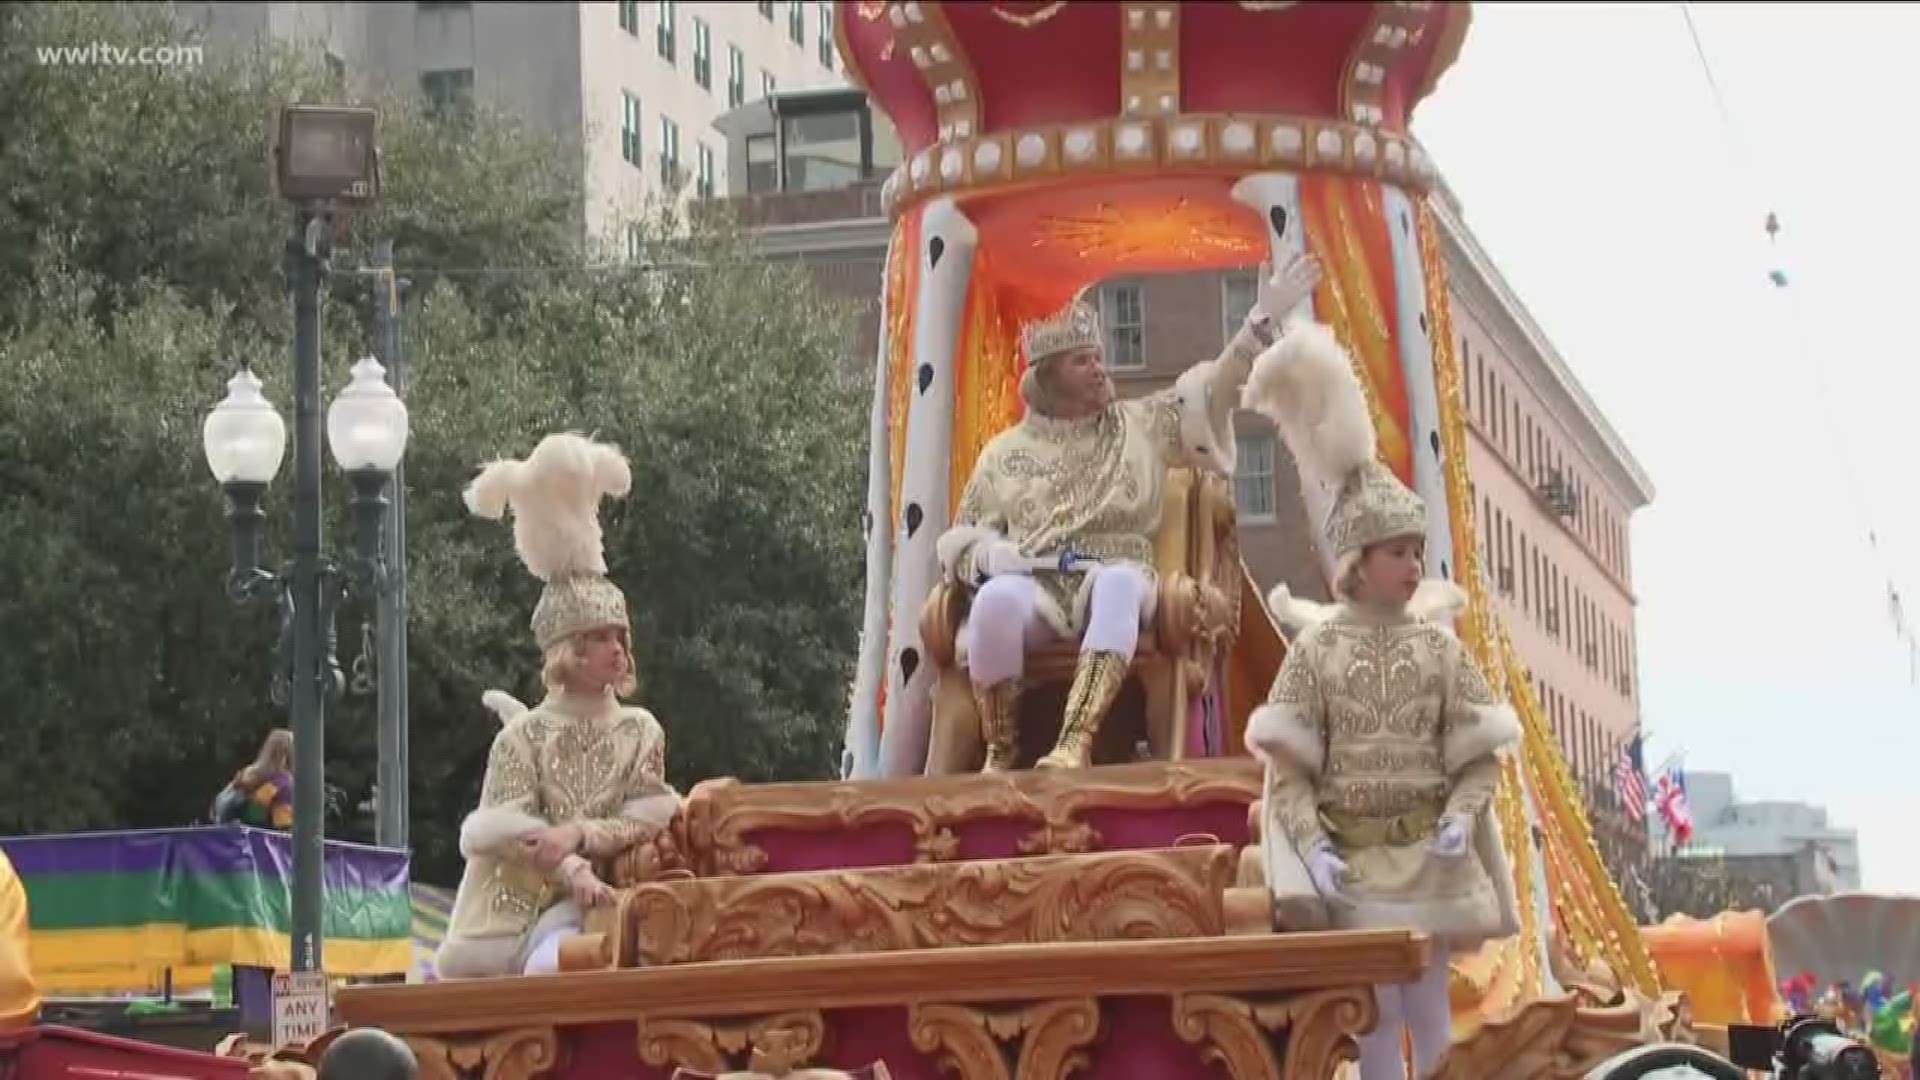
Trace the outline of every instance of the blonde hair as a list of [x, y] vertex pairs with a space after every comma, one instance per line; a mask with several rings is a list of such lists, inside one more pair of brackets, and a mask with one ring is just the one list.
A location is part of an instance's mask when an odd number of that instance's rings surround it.
[[270, 731], [264, 740], [253, 762], [236, 773], [234, 785], [249, 789], [258, 785], [276, 773], [290, 773], [292, 769], [293, 745], [293, 735], [290, 729], [278, 728]]
[[[563, 690], [571, 683], [582, 657], [580, 646], [583, 632], [578, 632], [549, 647], [545, 652], [541, 676], [543, 685], [552, 690]], [[637, 691], [637, 680], [634, 669], [630, 635], [624, 627], [620, 629], [622, 647], [627, 652], [628, 664], [620, 680], [613, 688], [617, 697], [629, 697]]]

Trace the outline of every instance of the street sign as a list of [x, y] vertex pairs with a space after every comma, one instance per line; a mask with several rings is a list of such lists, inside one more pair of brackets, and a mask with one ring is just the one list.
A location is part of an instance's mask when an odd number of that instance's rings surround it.
[[319, 1038], [331, 1026], [328, 976], [322, 971], [303, 972], [276, 972], [272, 979], [272, 1042], [277, 1047], [307, 1044]]

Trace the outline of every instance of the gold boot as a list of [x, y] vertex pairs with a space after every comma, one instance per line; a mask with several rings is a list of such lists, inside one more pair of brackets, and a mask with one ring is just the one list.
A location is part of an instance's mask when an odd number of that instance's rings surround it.
[[1128, 660], [1118, 653], [1090, 651], [1081, 653], [1073, 684], [1068, 695], [1061, 729], [1055, 748], [1037, 763], [1038, 768], [1084, 768], [1088, 766], [1091, 748], [1107, 712], [1123, 683], [1128, 669]]
[[982, 739], [986, 747], [986, 757], [982, 772], [1001, 772], [1013, 767], [1017, 751], [1018, 711], [1023, 682], [1017, 677], [1002, 681], [989, 687], [974, 687], [975, 699], [980, 722]]

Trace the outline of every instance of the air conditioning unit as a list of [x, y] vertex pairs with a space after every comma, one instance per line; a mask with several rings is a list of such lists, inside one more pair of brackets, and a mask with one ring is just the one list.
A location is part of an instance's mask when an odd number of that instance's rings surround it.
[[1570, 482], [1556, 470], [1548, 469], [1545, 473], [1545, 477], [1536, 487], [1536, 493], [1560, 516], [1566, 518], [1574, 518], [1578, 508], [1577, 496]]

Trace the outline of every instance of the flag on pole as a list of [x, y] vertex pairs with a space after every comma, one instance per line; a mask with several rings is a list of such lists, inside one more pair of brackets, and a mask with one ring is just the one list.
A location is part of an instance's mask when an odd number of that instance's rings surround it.
[[1637, 822], [1643, 819], [1647, 800], [1642, 741], [1637, 734], [1622, 750], [1614, 771], [1615, 789], [1630, 820]]
[[1689, 842], [1694, 828], [1692, 816], [1686, 794], [1684, 772], [1679, 764], [1668, 766], [1659, 778], [1656, 803], [1660, 813], [1677, 843], [1683, 845]]

